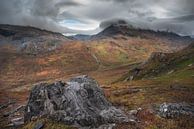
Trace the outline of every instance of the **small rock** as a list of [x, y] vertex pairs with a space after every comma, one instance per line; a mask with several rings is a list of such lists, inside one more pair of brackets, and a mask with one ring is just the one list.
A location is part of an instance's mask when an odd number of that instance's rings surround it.
[[130, 112], [129, 110], [129, 115], [137, 115], [138, 111], [139, 110], [131, 110]]
[[0, 110], [6, 108], [10, 105], [15, 104], [15, 101], [9, 101], [9, 102], [2, 104], [0, 104]]
[[22, 117], [18, 117], [20, 118], [15, 118], [10, 121], [12, 122], [16, 122], [21, 121], [25, 118]]
[[[102, 125], [96, 128], [91, 128], [94, 129], [112, 129], [117, 125], [115, 124], [110, 124], [106, 125]], [[85, 129], [87, 128], [82, 128]], [[90, 127], [89, 129], [91, 129]]]
[[20, 105], [20, 106], [9, 112], [7, 112], [2, 116], [6, 117], [10, 116], [10, 115], [15, 113], [21, 110], [24, 110], [25, 106], [24, 105]]
[[168, 75], [173, 73], [175, 71], [173, 70], [172, 70], [167, 73]]
[[43, 129], [44, 128], [44, 124], [41, 122], [37, 122], [39, 123], [36, 123], [33, 129]]
[[130, 81], [132, 81], [134, 77], [135, 76], [130, 76]]
[[176, 90], [181, 91], [190, 90], [188, 88], [177, 83], [173, 84], [171, 84], [170, 87], [172, 90]]
[[141, 108], [136, 109], [139, 111], [140, 111], [143, 109]]
[[161, 104], [159, 108], [158, 113], [161, 117], [168, 118], [174, 118], [178, 117], [182, 115], [185, 115], [194, 116], [194, 104], [178, 103], [164, 103], [162, 104]]

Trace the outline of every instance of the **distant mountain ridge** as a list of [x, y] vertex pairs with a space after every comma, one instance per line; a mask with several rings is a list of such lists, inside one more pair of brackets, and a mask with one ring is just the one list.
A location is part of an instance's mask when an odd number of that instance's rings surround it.
[[99, 40], [106, 39], [123, 37], [124, 38], [135, 38], [148, 39], [161, 40], [165, 42], [168, 42], [178, 44], [185, 44], [187, 45], [194, 41], [190, 36], [181, 36], [177, 34], [172, 32], [160, 31], [155, 31], [153, 30], [136, 28], [128, 24], [123, 21], [124, 22], [115, 23], [108, 26], [102, 31], [95, 35], [76, 35], [71, 37], [72, 39], [79, 40]]
[[88, 40], [92, 37], [89, 35], [77, 34], [78, 35], [69, 36], [70, 39], [75, 40]]
[[64, 37], [62, 38], [66, 37], [61, 34], [62, 33], [54, 32], [50, 31], [38, 28], [37, 28], [30, 26], [24, 26], [12, 25], [0, 24], [0, 35], [6, 37], [15, 36], [13, 35], [20, 34], [27, 34], [23, 36], [26, 36], [31, 37], [40, 36], [40, 34], [43, 35], [54, 35], [60, 37]]
[[101, 32], [96, 35], [94, 35], [90, 38], [93, 39], [105, 38], [112, 37], [120, 35], [128, 37], [136, 37], [148, 39], [159, 38], [166, 40], [173, 41], [183, 42], [187, 42], [191, 43], [192, 40], [190, 36], [181, 36], [175, 33], [171, 32], [161, 31], [157, 31], [146, 29], [134, 28], [133, 26], [129, 25], [122, 25], [113, 24], [106, 28]]
[[[83, 43], [82, 41], [90, 43], [94, 46], [97, 44], [94, 42], [103, 42], [103, 44], [98, 44], [102, 47], [106, 47], [104, 51], [108, 51], [107, 47], [112, 47], [118, 49], [124, 49], [119, 51], [125, 55], [127, 53], [134, 54], [134, 50], [142, 49], [141, 52], [146, 52], [146, 49], [158, 50], [161, 51], [166, 47], [166, 51], [173, 50], [177, 50], [187, 46], [194, 40], [188, 36], [180, 36], [177, 34], [169, 32], [154, 31], [152, 30], [139, 29], [132, 26], [123, 21], [119, 21], [118, 23], [114, 23], [108, 26], [101, 32], [95, 35], [78, 35], [67, 37], [59, 33], [49, 31], [27, 26], [26, 27], [22, 26], [6, 25], [0, 25], [0, 45], [6, 44], [14, 46], [17, 51], [22, 52], [35, 54], [48, 52], [54, 50], [58, 48], [62, 45], [67, 42], [78, 42]], [[156, 47], [163, 45], [161, 49]], [[156, 46], [153, 49], [153, 44]], [[111, 46], [106, 46], [105, 44], [109, 45]], [[127, 47], [129, 44], [130, 48]]]
[[8, 44], [16, 46], [16, 47], [19, 51], [23, 51], [29, 52], [36, 53], [44, 51], [49, 51], [54, 49], [59, 45], [64, 42], [67, 42], [71, 40], [59, 33], [49, 31], [40, 29], [38, 28], [28, 26], [24, 26], [6, 25], [0, 25], [0, 44]]

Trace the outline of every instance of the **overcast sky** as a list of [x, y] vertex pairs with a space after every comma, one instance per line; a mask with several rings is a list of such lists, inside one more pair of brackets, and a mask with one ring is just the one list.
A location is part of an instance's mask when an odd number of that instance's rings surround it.
[[0, 0], [0, 24], [28, 25], [54, 31], [59, 32], [66, 34], [77, 34], [75, 33], [91, 34], [99, 32], [103, 28], [98, 26], [103, 22], [106, 21], [113, 21], [116, 19], [124, 19], [134, 26], [142, 28], [160, 30], [166, 30], [173, 31], [180, 34], [187, 35], [194, 35], [194, 0]]

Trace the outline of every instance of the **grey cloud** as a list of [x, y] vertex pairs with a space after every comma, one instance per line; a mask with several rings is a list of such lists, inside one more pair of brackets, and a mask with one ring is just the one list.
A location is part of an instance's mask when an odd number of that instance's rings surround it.
[[44, 16], [56, 17], [60, 12], [59, 12], [61, 8], [74, 7], [80, 6], [83, 4], [70, 0], [64, 0], [66, 1], [60, 0], [32, 0], [31, 5], [32, 5], [31, 8], [31, 12], [33, 15]]
[[111, 2], [109, 1], [114, 2], [122, 3], [129, 2], [134, 2], [136, 0], [99, 0], [105, 2]]
[[[86, 33], [86, 31], [77, 30], [73, 30], [63, 26], [58, 23], [64, 20], [72, 19], [78, 21], [87, 26], [87, 23], [89, 26], [92, 22], [101, 24], [100, 27], [103, 28], [111, 21], [115, 21], [115, 19], [123, 19], [127, 21], [131, 25], [143, 28], [158, 29], [170, 29], [178, 33], [185, 34], [189, 34], [194, 35], [193, 29], [194, 23], [194, 0], [171, 0], [169, 1], [163, 0], [102, 0], [41, 0], [0, 0], [0, 24], [28, 25], [59, 32], [64, 33]], [[109, 22], [103, 22], [107, 20]], [[87, 32], [93, 32], [93, 30]]]
[[83, 4], [73, 1], [62, 1], [58, 3], [54, 6], [58, 7], [62, 7], [73, 6], [81, 6]]
[[[22, 11], [22, 1], [20, 0], [10, 0], [9, 2], [5, 0], [2, 0], [0, 3], [0, 16], [5, 16], [3, 17], [10, 15], [16, 14]], [[16, 8], [11, 8], [14, 7]]]
[[48, 16], [52, 17], [56, 16], [59, 12], [59, 8], [57, 6], [56, 8], [53, 0], [47, 1], [49, 0], [35, 0], [32, 4], [31, 10], [31, 14], [37, 16]]
[[116, 24], [128, 24], [128, 22], [126, 20], [122, 19], [113, 19], [105, 21], [104, 21], [100, 23], [99, 27], [103, 29], [106, 28], [111, 25]]
[[[25, 0], [27, 1], [21, 0], [8, 0], [10, 1], [5, 0], [1, 0], [0, 3], [0, 18], [1, 16], [0, 22], [1, 24], [5, 24], [24, 25], [28, 25], [40, 28], [54, 31], [64, 33], [75, 33], [75, 31], [67, 28], [65, 27], [59, 26], [56, 19], [59, 14], [60, 8], [65, 6], [65, 4], [68, 6], [78, 6], [79, 4], [75, 2], [69, 1], [60, 1], [56, 2], [56, 0]], [[60, 3], [60, 7], [59, 5]]]
[[172, 18], [166, 19], [167, 20], [175, 22], [186, 22], [193, 21], [194, 23], [194, 14], [190, 14], [192, 15], [186, 15]]

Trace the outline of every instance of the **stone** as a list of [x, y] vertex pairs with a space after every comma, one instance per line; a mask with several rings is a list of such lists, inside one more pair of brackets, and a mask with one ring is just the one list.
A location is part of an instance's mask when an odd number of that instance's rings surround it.
[[10, 104], [11, 105], [15, 104], [15, 101], [9, 101], [9, 102], [2, 104], [0, 104], [0, 110], [3, 109], [7, 108]]
[[130, 110], [129, 113], [129, 115], [137, 115], [138, 114], [138, 110]]
[[172, 90], [183, 91], [189, 91], [190, 90], [189, 87], [184, 86], [179, 84], [180, 83], [174, 83], [170, 85], [170, 89]]
[[175, 70], [172, 70], [167, 73], [169, 75], [173, 73], [174, 73]]
[[9, 112], [7, 112], [2, 116], [7, 117], [21, 110], [24, 110], [25, 106], [24, 105], [20, 105], [20, 106]]
[[164, 103], [160, 105], [158, 112], [159, 115], [164, 118], [176, 118], [181, 116], [184, 115], [194, 116], [194, 104], [180, 103]]
[[43, 129], [44, 128], [44, 124], [41, 122], [37, 122], [39, 123], [36, 123], [34, 128], [32, 129]]
[[62, 122], [69, 125], [75, 125], [81, 127], [97, 127], [104, 124], [117, 123], [127, 122], [128, 118], [121, 110], [114, 107], [105, 97], [104, 93], [95, 80], [87, 76], [83, 75], [84, 76], [79, 76], [71, 79], [68, 82], [64, 83], [60, 81], [55, 83], [51, 84], [42, 83], [35, 86], [32, 90], [25, 111], [24, 117], [25, 121], [30, 121], [33, 117], [37, 117], [46, 116], [54, 120]]

